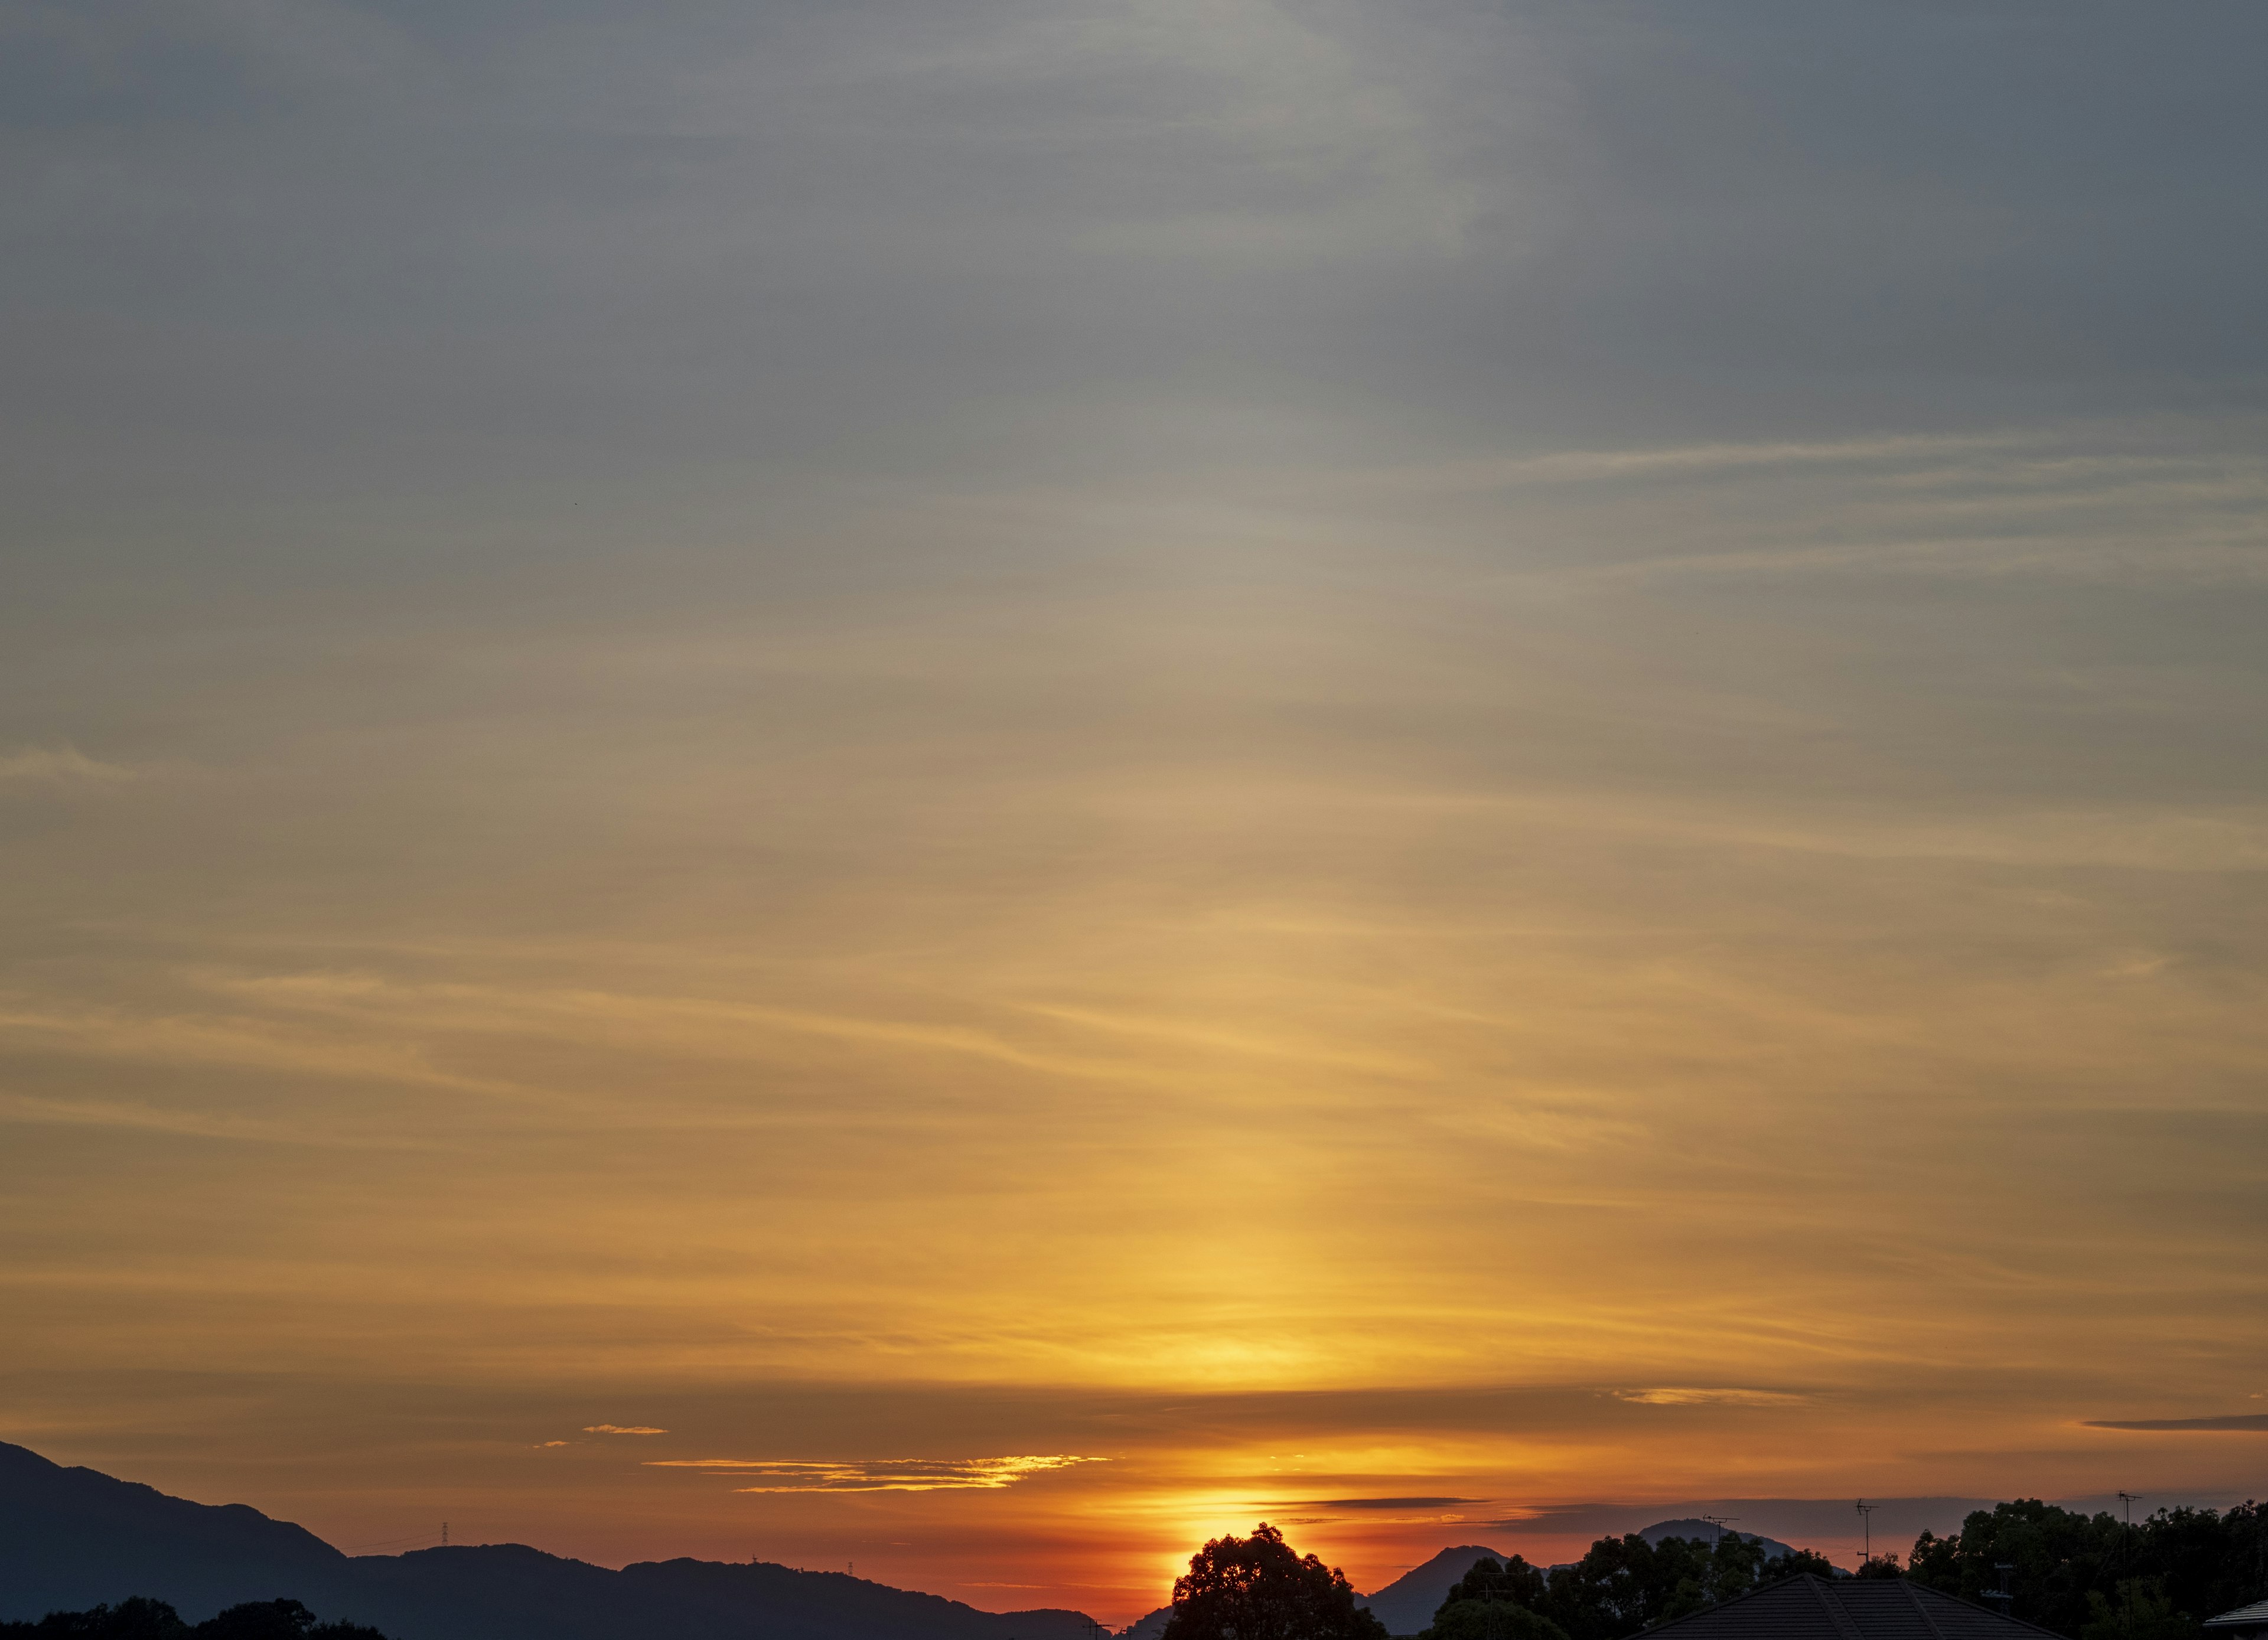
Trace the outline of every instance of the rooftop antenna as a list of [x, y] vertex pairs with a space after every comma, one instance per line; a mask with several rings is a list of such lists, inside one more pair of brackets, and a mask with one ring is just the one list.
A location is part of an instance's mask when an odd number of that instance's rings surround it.
[[1734, 1517], [1721, 1517], [1712, 1515], [1704, 1515], [1703, 1519], [1717, 1530], [1712, 1536], [1712, 1548], [1721, 1541], [1724, 1527], [1740, 1518]]
[[1862, 1498], [1855, 1502], [1856, 1511], [1861, 1516], [1864, 1548], [1862, 1561], [1871, 1561], [1871, 1514], [1879, 1505], [1867, 1504]]

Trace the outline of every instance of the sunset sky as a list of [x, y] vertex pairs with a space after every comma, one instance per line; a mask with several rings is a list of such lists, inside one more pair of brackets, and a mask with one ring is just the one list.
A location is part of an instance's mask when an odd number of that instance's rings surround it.
[[[1000, 1609], [1064, 1604], [1121, 1623], [1159, 1604], [1197, 1541], [1269, 1518], [1369, 1589], [1450, 1543], [1553, 1557], [1689, 1503], [1813, 1499], [1729, 1511], [1850, 1560], [1852, 1497], [2233, 1499], [2268, 1487], [2268, 9], [2254, 4], [1145, 0], [0, 1], [0, 1438], [208, 1502], [244, 1501], [356, 1548], [438, 1531], [606, 1562], [692, 1554], [836, 1568]], [[1916, 1502], [1876, 1518], [1896, 1538], [1961, 1510]]]

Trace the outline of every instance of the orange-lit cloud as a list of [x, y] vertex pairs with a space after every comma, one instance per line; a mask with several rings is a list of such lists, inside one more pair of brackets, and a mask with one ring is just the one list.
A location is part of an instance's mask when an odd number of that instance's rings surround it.
[[1804, 1395], [1776, 1391], [1723, 1387], [1667, 1386], [1613, 1391], [1615, 1398], [1638, 1404], [1668, 1406], [1700, 1405], [1750, 1406], [1763, 1407], [1802, 1405], [1808, 1399]]
[[734, 1489], [746, 1493], [810, 1492], [876, 1492], [1002, 1489], [1035, 1473], [1105, 1460], [1071, 1455], [1029, 1455], [959, 1460], [897, 1460], [850, 1462], [718, 1459], [646, 1460], [648, 1467], [687, 1468], [761, 1482]]

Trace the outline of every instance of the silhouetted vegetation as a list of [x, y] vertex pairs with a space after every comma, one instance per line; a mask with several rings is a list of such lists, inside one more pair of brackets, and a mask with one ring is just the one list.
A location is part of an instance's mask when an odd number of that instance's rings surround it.
[[[2201, 1640], [2203, 1619], [2268, 1597], [2268, 1509], [2249, 1503], [2222, 1513], [2208, 1509], [2163, 1510], [2129, 1527], [2106, 1511], [2089, 1516], [2028, 1499], [1970, 1513], [1960, 1532], [1946, 1539], [1923, 1533], [1904, 1565], [1890, 1552], [1868, 1558], [1855, 1575], [1870, 1578], [1905, 1577], [2080, 1640]], [[1672, 1537], [1653, 1544], [1631, 1535], [1598, 1540], [1578, 1563], [1545, 1572], [1516, 1555], [1506, 1563], [1483, 1558], [1448, 1592], [1426, 1634], [1428, 1640], [1618, 1640], [1797, 1573], [1843, 1576], [1824, 1556], [1802, 1549], [1767, 1559], [1760, 1544], [1730, 1534], [1715, 1543]], [[2006, 1566], [2010, 1600], [1996, 1600]]]
[[1175, 1581], [1170, 1617], [1161, 1640], [1386, 1640], [1386, 1630], [1377, 1618], [1355, 1605], [1354, 1592], [1338, 1569], [1327, 1567], [1314, 1555], [1299, 1555], [1275, 1528], [1263, 1522], [1249, 1538], [1229, 1536], [1210, 1541], [1191, 1558], [1189, 1573]]
[[[2020, 1500], [1970, 1514], [1959, 1533], [1942, 1539], [1925, 1531], [1908, 1558], [1907, 1577], [1978, 1604], [2007, 1607], [2014, 1615], [2079, 1640], [2196, 1640], [2202, 1620], [2268, 1596], [2268, 1509], [2250, 1502], [2222, 1512], [2209, 1509], [2163, 1509], [2129, 1527], [2107, 1511], [2087, 1516], [2036, 1500]], [[2007, 1566], [2011, 1601], [1984, 1599], [2000, 1587], [2001, 1566]]]
[[249, 1603], [234, 1606], [195, 1626], [185, 1623], [172, 1606], [158, 1600], [137, 1598], [84, 1611], [51, 1613], [37, 1622], [0, 1622], [0, 1640], [387, 1640], [379, 1629], [342, 1621], [323, 1622], [295, 1599]]
[[1825, 1558], [1805, 1549], [1769, 1558], [1759, 1542], [1728, 1533], [1714, 1543], [1671, 1536], [1653, 1544], [1632, 1534], [1597, 1540], [1579, 1563], [1544, 1572], [1516, 1555], [1505, 1563], [1484, 1558], [1453, 1587], [1425, 1633], [1432, 1640], [1616, 1640], [1804, 1570], [1830, 1576], [1834, 1570]]

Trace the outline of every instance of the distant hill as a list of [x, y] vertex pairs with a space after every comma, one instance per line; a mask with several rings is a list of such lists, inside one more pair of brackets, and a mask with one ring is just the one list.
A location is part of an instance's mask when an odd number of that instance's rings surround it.
[[1427, 1628], [1450, 1588], [1462, 1579], [1476, 1561], [1485, 1556], [1503, 1561], [1510, 1557], [1504, 1552], [1481, 1546], [1462, 1546], [1444, 1549], [1360, 1601], [1380, 1619], [1390, 1635], [1414, 1635]]
[[517, 1545], [447, 1548], [389, 1556], [348, 1556], [307, 1531], [243, 1505], [202, 1505], [84, 1468], [64, 1468], [23, 1447], [0, 1443], [0, 1619], [32, 1619], [144, 1594], [170, 1602], [191, 1622], [243, 1600], [297, 1598], [325, 1619], [344, 1618], [377, 1626], [395, 1640], [1087, 1640], [1092, 1628], [1084, 1614], [1058, 1609], [993, 1614], [945, 1599], [833, 1573], [806, 1572], [769, 1563], [727, 1564], [685, 1559], [635, 1564], [617, 1571]]

